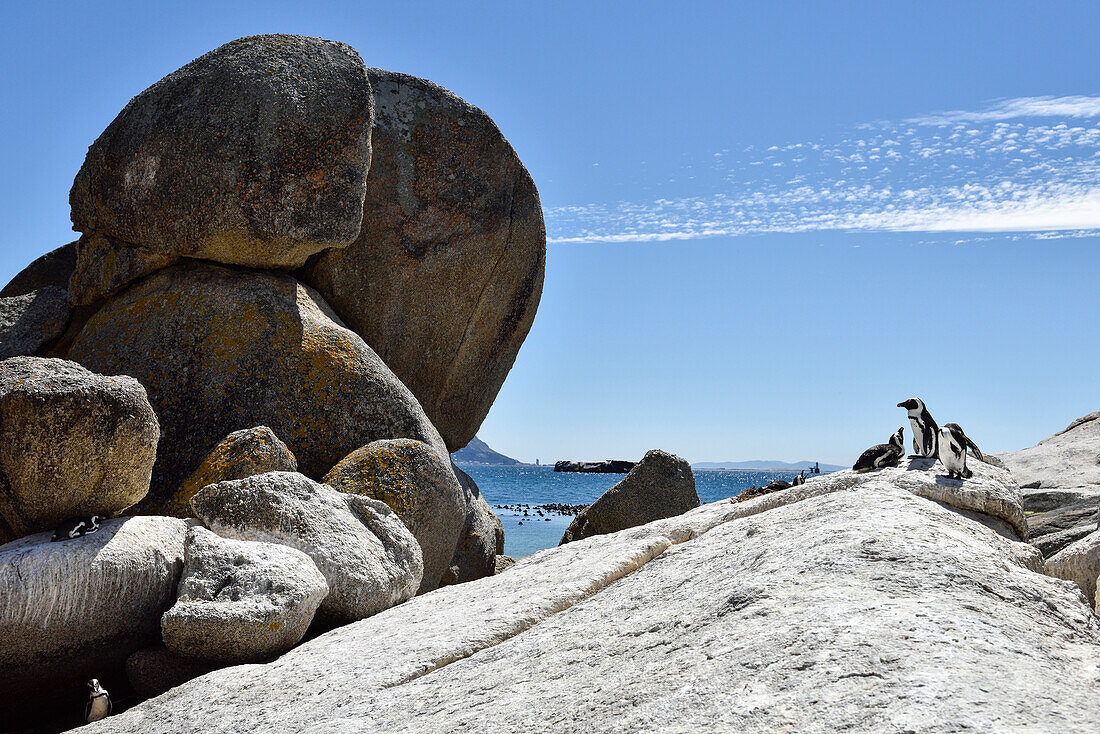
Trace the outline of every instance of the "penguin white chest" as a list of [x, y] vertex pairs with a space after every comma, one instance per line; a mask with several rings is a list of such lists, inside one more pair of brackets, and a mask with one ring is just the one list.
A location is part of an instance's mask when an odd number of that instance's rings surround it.
[[105, 696], [97, 696], [90, 701], [88, 708], [87, 720], [89, 723], [103, 719], [109, 714], [110, 710], [109, 699]]

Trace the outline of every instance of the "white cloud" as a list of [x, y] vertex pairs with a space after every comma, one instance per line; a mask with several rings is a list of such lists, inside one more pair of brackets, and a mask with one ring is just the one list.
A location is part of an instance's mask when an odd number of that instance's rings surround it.
[[1100, 116], [1100, 96], [1074, 96], [1054, 97], [1028, 97], [1000, 100], [984, 110], [972, 111], [948, 111], [910, 119], [906, 121], [911, 124], [926, 125], [945, 125], [957, 123], [1000, 121], [1030, 117], [1051, 117], [1090, 118]]

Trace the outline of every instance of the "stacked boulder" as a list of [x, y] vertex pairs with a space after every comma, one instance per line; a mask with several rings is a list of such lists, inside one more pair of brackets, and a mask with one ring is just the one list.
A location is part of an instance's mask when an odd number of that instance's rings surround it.
[[[220, 665], [270, 660], [299, 642], [316, 618], [329, 625], [362, 619], [440, 585], [492, 575], [503, 547], [501, 527], [469, 477], [458, 477], [447, 456], [470, 441], [494, 399], [531, 325], [542, 290], [546, 239], [536, 188], [514, 151], [485, 113], [427, 81], [366, 67], [351, 46], [315, 38], [272, 34], [236, 40], [193, 61], [135, 97], [92, 145], [69, 195], [77, 241], [37, 259], [0, 291], [0, 359], [0, 408], [0, 544], [0, 610], [7, 636], [65, 648], [10, 647], [0, 661], [4, 679], [32, 696], [0, 704], [0, 719], [48, 689], [79, 692], [92, 676], [117, 689], [124, 662], [134, 689], [149, 696]], [[109, 654], [96, 647], [98, 638], [68, 620], [79, 609], [122, 617]], [[67, 520], [99, 515], [100, 531], [51, 546], [49, 531]], [[101, 544], [134, 559], [100, 572]], [[34, 577], [50, 588], [19, 589], [32, 566], [56, 570]], [[82, 665], [70, 665], [65, 650], [94, 651]], [[61, 615], [34, 599], [64, 600]], [[31, 664], [43, 655], [59, 661], [55, 669]], [[80, 597], [57, 587], [63, 572]]]

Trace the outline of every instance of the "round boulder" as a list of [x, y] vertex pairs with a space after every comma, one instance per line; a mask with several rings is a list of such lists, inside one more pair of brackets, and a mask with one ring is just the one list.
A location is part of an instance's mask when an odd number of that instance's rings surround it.
[[561, 544], [601, 534], [611, 533], [662, 519], [676, 516], [700, 506], [694, 478], [690, 465], [682, 457], [657, 449], [648, 452], [621, 481], [609, 489], [592, 504], [580, 512], [569, 526], [560, 543]]
[[367, 182], [361, 232], [350, 247], [321, 253], [306, 269], [304, 279], [319, 290], [350, 327], [365, 339], [414, 393], [452, 452], [469, 443], [491, 406], [531, 326], [542, 291], [546, 254], [543, 216], [536, 187], [515, 152], [491, 119], [481, 110], [429, 81], [379, 69], [368, 69], [374, 97], [375, 120], [372, 138], [375, 152]]
[[159, 272], [107, 303], [86, 325], [70, 349], [71, 358], [101, 373], [134, 375], [145, 387], [164, 428], [151, 489], [151, 502], [169, 498], [220, 441], [233, 431], [267, 425], [290, 448], [304, 474], [318, 479], [350, 452], [375, 440], [402, 437], [418, 439], [443, 451], [443, 442], [414, 397], [360, 337], [343, 327], [319, 295], [288, 275], [200, 264], [181, 264]]
[[219, 482], [243, 478], [272, 471], [297, 471], [297, 462], [293, 454], [268, 426], [258, 426], [253, 428], [234, 431], [215, 447], [191, 476], [186, 479], [177, 491], [167, 498], [155, 499], [149, 497], [134, 508], [134, 513], [166, 515], [181, 517], [193, 517], [189, 501], [202, 487]]
[[0, 362], [0, 542], [51, 528], [68, 519], [84, 515], [113, 515], [141, 500], [148, 491], [159, 435], [159, 424], [142, 386], [134, 377], [97, 375], [67, 360], [30, 357], [17, 357]]
[[237, 664], [262, 661], [287, 651], [303, 638], [317, 609], [328, 592], [328, 585], [310, 557], [296, 548], [270, 543], [224, 539], [201, 527], [192, 527], [188, 532], [183, 573], [177, 591], [177, 602], [161, 618], [162, 638], [168, 650], [186, 658]]
[[109, 690], [124, 678], [123, 665], [129, 654], [158, 642], [161, 614], [172, 605], [183, 566], [187, 522], [176, 518], [136, 517], [107, 520], [96, 533], [58, 542], [50, 542], [51, 533], [36, 534], [0, 547], [0, 639], [0, 676], [6, 694], [0, 698], [0, 720], [11, 725], [13, 718], [31, 714], [42, 720], [42, 706], [80, 710], [87, 695], [86, 680], [98, 677]]
[[328, 618], [346, 622], [365, 618], [414, 596], [423, 578], [423, 563], [418, 543], [401, 521], [386, 504], [368, 497], [344, 494], [297, 473], [274, 472], [204, 487], [191, 500], [193, 510], [206, 526], [222, 537], [285, 544], [309, 554], [331, 588], [320, 609]]
[[68, 322], [70, 314], [68, 294], [66, 290], [53, 286], [45, 286], [37, 290], [17, 296], [0, 297], [0, 359], [24, 355], [34, 355], [61, 336]]
[[493, 575], [496, 571], [498, 558], [503, 557], [505, 540], [503, 525], [487, 503], [473, 479], [463, 471], [452, 464], [453, 471], [460, 483], [465, 497], [466, 513], [462, 530], [449, 569], [444, 578], [446, 583], [462, 583]]
[[294, 35], [261, 35], [234, 40], [187, 64], [135, 97], [92, 145], [69, 193], [73, 227], [82, 233], [72, 288], [73, 303], [85, 305], [119, 290], [129, 282], [184, 257], [262, 268], [296, 268], [320, 250], [348, 245], [359, 233], [365, 182], [371, 159], [372, 94], [364, 65], [356, 51], [346, 44]]
[[434, 590], [451, 562], [466, 514], [466, 506], [462, 488], [451, 469], [449, 460], [427, 444], [407, 439], [395, 439], [374, 442], [353, 452], [337, 464], [324, 478], [324, 483], [342, 492], [369, 497], [384, 502], [395, 512], [419, 543], [423, 557], [424, 575], [418, 593]]

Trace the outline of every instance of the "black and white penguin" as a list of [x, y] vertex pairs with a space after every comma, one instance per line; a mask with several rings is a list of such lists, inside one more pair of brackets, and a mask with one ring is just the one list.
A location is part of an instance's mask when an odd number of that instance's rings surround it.
[[74, 538], [89, 534], [96, 532], [99, 528], [100, 522], [105, 518], [96, 514], [91, 516], [74, 518], [66, 521], [56, 528], [50, 542], [55, 542]]
[[888, 443], [875, 445], [862, 453], [853, 466], [854, 471], [863, 473], [878, 469], [897, 466], [904, 452], [903, 426], [890, 438]]
[[913, 433], [914, 456], [910, 458], [923, 457], [936, 458], [939, 427], [931, 416], [922, 400], [918, 398], [912, 398], [897, 404], [897, 407], [902, 407], [907, 409]]
[[805, 469], [801, 469], [799, 475], [792, 480], [792, 486], [797, 486], [805, 484]]
[[88, 686], [90, 690], [89, 697], [85, 710], [85, 718], [88, 724], [105, 718], [111, 714], [112, 710], [112, 704], [107, 690], [102, 687], [97, 679], [92, 679], [88, 681]]
[[970, 479], [974, 474], [966, 467], [966, 455], [968, 447], [979, 461], [984, 461], [984, 457], [979, 449], [958, 424], [948, 423], [939, 430], [938, 447], [939, 459], [947, 470], [947, 478], [958, 479]]

